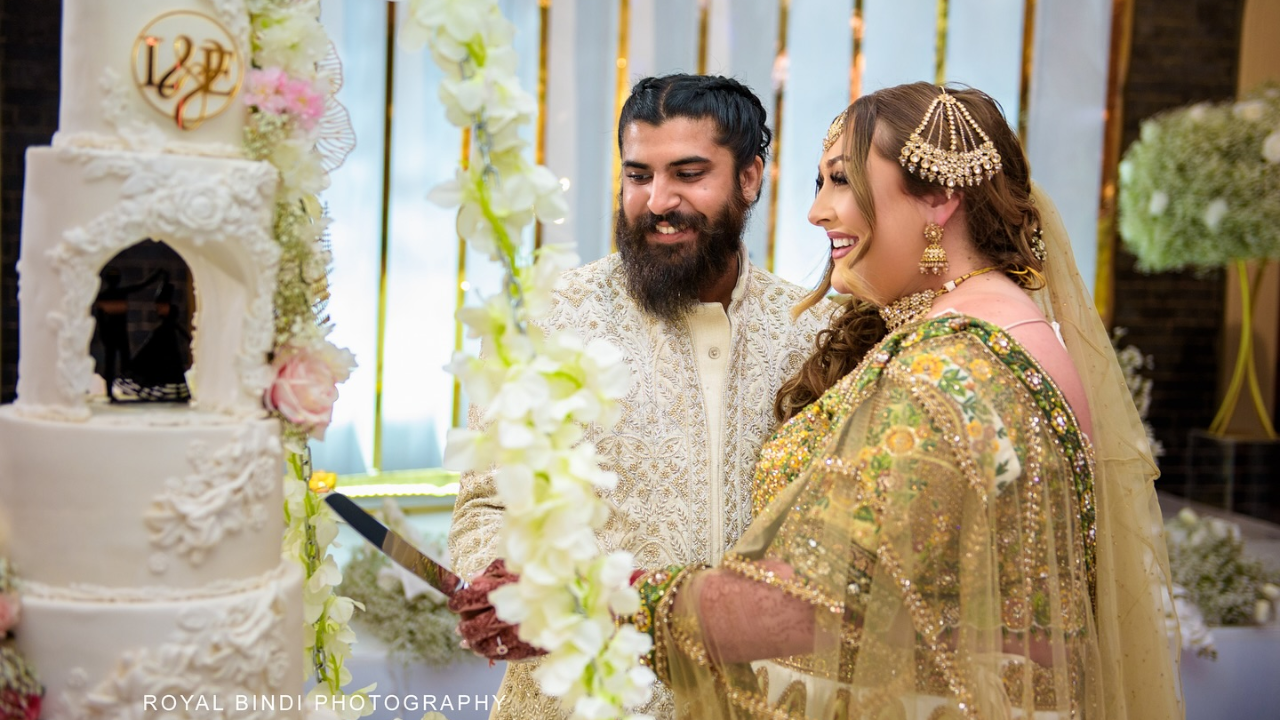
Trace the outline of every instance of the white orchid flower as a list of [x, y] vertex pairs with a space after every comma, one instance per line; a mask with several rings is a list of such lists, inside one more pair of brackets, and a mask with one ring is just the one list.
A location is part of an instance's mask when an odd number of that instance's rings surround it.
[[528, 144], [520, 134], [537, 113], [536, 101], [516, 80], [516, 55], [510, 44], [515, 28], [502, 17], [494, 0], [412, 0], [409, 26], [402, 33], [404, 43], [427, 42], [446, 78], [438, 89], [450, 123], [474, 128], [472, 166], [431, 191], [430, 201], [458, 209], [457, 231], [474, 249], [504, 263], [519, 294], [504, 291], [457, 313], [469, 336], [481, 340], [482, 358], [457, 353], [447, 367], [459, 378], [473, 402], [484, 408], [485, 430], [450, 430], [446, 450], [446, 468], [478, 471], [494, 466], [494, 488], [507, 509], [497, 537], [499, 552], [521, 579], [489, 595], [501, 619], [520, 624], [520, 637], [550, 651], [536, 674], [545, 692], [561, 698], [577, 717], [625, 717], [624, 707], [645, 701], [655, 678], [638, 662], [650, 639], [631, 628], [615, 631], [613, 614], [635, 612], [640, 600], [628, 583], [632, 560], [625, 552], [600, 558], [594, 532], [607, 521], [611, 509], [596, 493], [616, 486], [617, 474], [605, 469], [597, 447], [584, 440], [584, 424], [614, 425], [620, 416], [618, 401], [630, 391], [630, 374], [620, 350], [605, 341], [586, 342], [571, 333], [542, 334], [536, 323], [554, 306], [554, 292], [563, 272], [579, 261], [569, 249], [550, 245], [533, 254], [531, 263], [520, 247], [523, 229], [535, 220], [556, 221], [567, 211], [558, 176], [525, 160]]
[[579, 679], [592, 659], [585, 654], [571, 649], [565, 648], [553, 652], [543, 659], [538, 669], [533, 672], [545, 691], [554, 696], [564, 695]]

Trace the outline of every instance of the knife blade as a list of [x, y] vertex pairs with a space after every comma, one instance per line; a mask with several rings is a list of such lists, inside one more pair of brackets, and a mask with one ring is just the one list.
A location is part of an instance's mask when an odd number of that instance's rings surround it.
[[392, 560], [429, 584], [433, 588], [450, 597], [459, 590], [466, 587], [466, 583], [458, 576], [422, 552], [360, 507], [348, 497], [340, 493], [330, 492], [324, 496], [326, 503], [357, 532]]

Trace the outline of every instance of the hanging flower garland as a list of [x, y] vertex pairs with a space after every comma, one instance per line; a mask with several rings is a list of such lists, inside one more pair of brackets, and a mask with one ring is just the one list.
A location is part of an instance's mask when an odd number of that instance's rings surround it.
[[[349, 119], [335, 97], [341, 85], [341, 69], [321, 22], [319, 0], [249, 0], [252, 64], [246, 80], [244, 99], [249, 111], [245, 137], [246, 156], [271, 163], [281, 176], [274, 216], [274, 235], [282, 250], [275, 299], [276, 323], [272, 363], [277, 376], [264, 397], [264, 405], [283, 420], [285, 446], [293, 476], [285, 479], [285, 515], [284, 556], [301, 563], [306, 576], [303, 593], [306, 651], [317, 682], [310, 695], [313, 704], [335, 709], [344, 720], [355, 718], [372, 703], [350, 701], [342, 689], [351, 679], [345, 665], [355, 636], [348, 623], [358, 604], [333, 592], [343, 577], [328, 549], [337, 534], [336, 520], [319, 495], [333, 488], [335, 475], [311, 472], [308, 438], [323, 439], [337, 396], [337, 385], [349, 377], [355, 365], [353, 354], [327, 340], [332, 329], [325, 314], [331, 258], [326, 235], [329, 219], [317, 196], [329, 185], [329, 172], [338, 166], [355, 145]], [[352, 694], [365, 695], [370, 687]]]
[[439, 90], [450, 123], [473, 131], [472, 162], [430, 195], [438, 205], [458, 208], [457, 230], [470, 246], [500, 263], [505, 272], [504, 288], [481, 303], [460, 309], [458, 317], [483, 344], [485, 359], [458, 353], [448, 368], [459, 377], [472, 402], [485, 409], [486, 430], [453, 429], [448, 436], [445, 466], [458, 471], [483, 471], [496, 464], [495, 487], [506, 508], [498, 540], [499, 553], [521, 580], [489, 595], [501, 619], [520, 624], [520, 638], [547, 651], [535, 674], [544, 692], [560, 699], [578, 718], [616, 718], [648, 699], [655, 675], [638, 661], [652, 641], [629, 624], [616, 629], [613, 617], [637, 612], [640, 598], [628, 583], [634, 560], [627, 552], [600, 555], [594, 534], [608, 518], [609, 508], [596, 491], [613, 489], [618, 477], [600, 466], [604, 459], [591, 443], [582, 441], [584, 424], [614, 425], [631, 378], [617, 347], [600, 340], [585, 343], [571, 332], [543, 333], [535, 323], [550, 310], [553, 290], [560, 273], [579, 262], [573, 252], [553, 244], [531, 254], [521, 247], [521, 231], [536, 218], [545, 222], [561, 218], [566, 210], [559, 182], [548, 169], [528, 163], [520, 128], [532, 122], [537, 106], [516, 80], [512, 25], [502, 16], [494, 0], [412, 0], [400, 41], [411, 49], [426, 45], [446, 76]]

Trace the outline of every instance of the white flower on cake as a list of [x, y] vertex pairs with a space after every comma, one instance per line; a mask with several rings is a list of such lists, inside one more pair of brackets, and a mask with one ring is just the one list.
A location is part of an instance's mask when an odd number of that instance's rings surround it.
[[254, 47], [254, 63], [260, 67], [278, 67], [295, 76], [315, 73], [315, 64], [324, 59], [329, 50], [330, 41], [319, 20], [319, 0], [303, 0], [293, 3], [274, 3], [260, 1], [251, 3], [252, 22], [251, 41]]
[[273, 150], [268, 158], [280, 172], [281, 192], [287, 198], [300, 199], [304, 196], [316, 195], [329, 187], [329, 178], [321, 157], [316, 153], [314, 139], [288, 139], [279, 143]]

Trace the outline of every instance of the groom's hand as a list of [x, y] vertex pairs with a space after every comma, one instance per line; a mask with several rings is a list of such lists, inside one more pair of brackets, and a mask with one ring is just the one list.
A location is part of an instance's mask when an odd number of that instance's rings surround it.
[[457, 631], [463, 638], [464, 647], [468, 647], [475, 653], [492, 660], [514, 661], [545, 654], [543, 650], [534, 647], [518, 639], [517, 626], [499, 620], [487, 596], [492, 590], [518, 580], [518, 576], [508, 572], [502, 559], [492, 561], [487, 569], [475, 577], [469, 586], [455, 593], [449, 601], [449, 609], [461, 616]]

